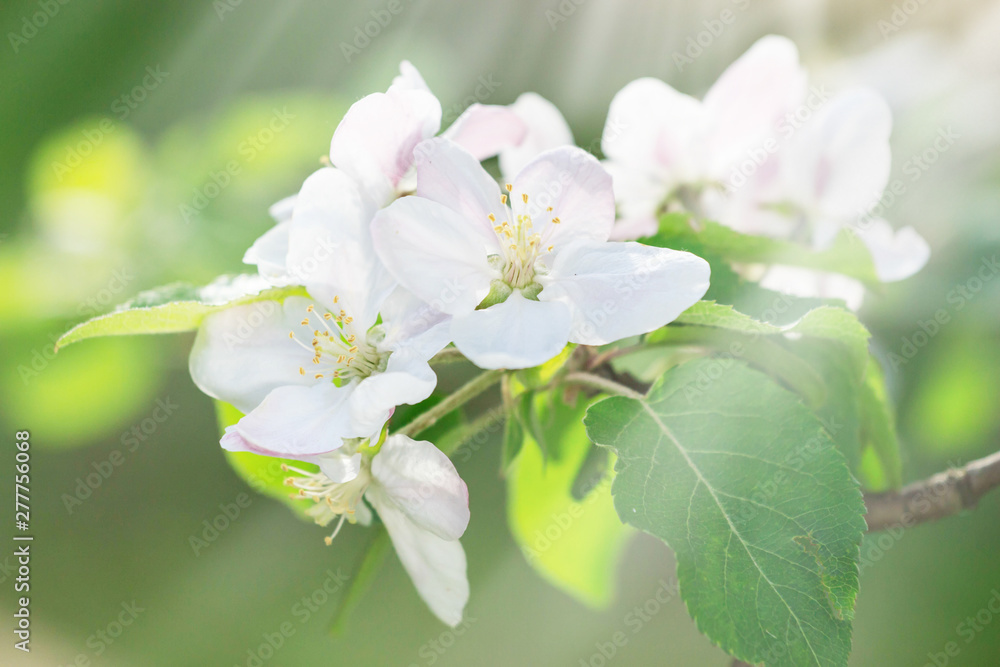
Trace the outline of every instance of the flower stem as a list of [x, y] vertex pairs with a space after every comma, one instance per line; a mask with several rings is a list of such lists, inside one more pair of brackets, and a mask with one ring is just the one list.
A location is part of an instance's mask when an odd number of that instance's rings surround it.
[[455, 347], [448, 347], [443, 349], [432, 358], [429, 363], [433, 365], [451, 363], [465, 360], [465, 356]]
[[587, 372], [570, 372], [563, 379], [564, 383], [577, 385], [597, 390], [608, 394], [622, 396], [639, 400], [643, 400], [644, 396], [638, 392], [624, 385], [612, 380]]
[[396, 432], [398, 434], [413, 437], [432, 426], [442, 417], [471, 400], [490, 387], [499, 382], [507, 371], [503, 370], [490, 370], [479, 375], [468, 382], [446, 398], [407, 424]]

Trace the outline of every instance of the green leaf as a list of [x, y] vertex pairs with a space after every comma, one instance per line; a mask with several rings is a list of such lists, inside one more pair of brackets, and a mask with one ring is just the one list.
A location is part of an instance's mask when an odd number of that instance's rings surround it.
[[612, 397], [591, 406], [584, 421], [591, 439], [617, 452], [616, 476], [612, 489], [616, 509], [623, 520], [666, 541], [676, 552], [682, 596], [700, 629], [724, 650], [748, 663], [764, 663], [770, 667], [847, 666], [851, 642], [851, 624], [858, 585], [859, 548], [865, 528], [863, 499], [844, 459], [818, 420], [790, 393], [759, 372], [739, 363], [727, 373], [724, 382], [714, 382], [692, 402], [684, 392], [713, 361], [699, 360], [675, 368], [660, 379], [643, 399]]
[[[228, 276], [202, 288], [181, 284], [173, 284], [144, 292], [109, 313], [92, 318], [74, 327], [60, 337], [55, 350], [85, 339], [104, 336], [175, 333], [195, 330], [206, 316], [214, 311], [233, 306], [271, 300], [280, 301], [289, 296], [306, 294], [302, 287], [260, 289], [253, 276]], [[243, 287], [253, 284], [254, 288]]]
[[899, 444], [895, 426], [894, 413], [890, 404], [881, 367], [875, 359], [870, 358], [866, 378], [861, 388], [860, 401], [862, 460], [861, 470], [865, 487], [872, 491], [883, 491], [899, 488], [902, 484], [902, 467]]
[[[717, 303], [713, 301], [699, 301], [683, 313], [675, 320], [675, 324], [695, 325], [709, 327], [717, 327], [747, 333], [773, 334], [780, 333], [780, 327], [764, 322], [759, 321], [747, 315], [737, 311], [732, 306]], [[656, 332], [650, 335], [655, 339]]]
[[787, 333], [800, 334], [807, 337], [831, 340], [843, 345], [849, 356], [850, 369], [857, 382], [861, 382], [868, 366], [868, 342], [871, 334], [852, 312], [836, 307], [824, 306], [811, 311], [786, 331]]
[[614, 509], [608, 480], [599, 484], [580, 502], [573, 497], [572, 488], [592, 446], [581, 421], [586, 409], [585, 405], [575, 408], [560, 403], [566, 426], [562, 429], [559, 447], [562, 456], [559, 460], [546, 459], [538, 445], [528, 436], [508, 474], [508, 518], [512, 533], [530, 565], [552, 584], [590, 606], [606, 606], [613, 596], [617, 564], [631, 530], [620, 521]]
[[651, 245], [693, 251], [704, 250], [720, 256], [730, 262], [749, 263], [782, 264], [838, 273], [852, 277], [872, 286], [880, 285], [871, 255], [864, 244], [847, 230], [842, 231], [828, 250], [820, 252], [796, 243], [740, 233], [727, 226], [711, 221], [693, 221], [688, 214], [676, 213], [662, 216], [658, 234], [644, 241]]

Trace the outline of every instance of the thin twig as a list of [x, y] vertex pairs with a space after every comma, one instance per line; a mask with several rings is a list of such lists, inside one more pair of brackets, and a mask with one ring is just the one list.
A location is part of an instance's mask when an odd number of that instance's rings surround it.
[[645, 398], [642, 394], [625, 385], [610, 379], [601, 376], [586, 372], [570, 372], [564, 378], [565, 384], [571, 384], [589, 388], [613, 395], [623, 396], [639, 400]]
[[432, 426], [442, 417], [466, 403], [493, 385], [499, 382], [506, 372], [505, 370], [491, 370], [478, 375], [440, 402], [407, 424], [395, 433], [413, 437]]
[[896, 492], [864, 495], [868, 512], [866, 519], [869, 531], [873, 532], [900, 525], [905, 527], [946, 517], [974, 507], [985, 494], [1000, 485], [1000, 452], [972, 462], [961, 468], [938, 473], [925, 480], [913, 483]]

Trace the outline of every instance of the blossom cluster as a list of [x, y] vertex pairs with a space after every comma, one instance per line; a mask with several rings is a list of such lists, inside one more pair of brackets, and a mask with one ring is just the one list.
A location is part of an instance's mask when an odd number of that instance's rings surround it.
[[[398, 406], [427, 400], [437, 385], [430, 359], [450, 344], [481, 369], [530, 369], [558, 356], [568, 344], [599, 346], [650, 332], [669, 323], [704, 296], [709, 286], [709, 263], [692, 254], [639, 242], [657, 231], [657, 216], [678, 207], [748, 233], [777, 237], [823, 248], [877, 202], [888, 177], [889, 110], [875, 94], [859, 90], [836, 97], [789, 133], [781, 130], [808, 96], [807, 81], [792, 43], [768, 36], [731, 66], [700, 102], [655, 79], [639, 79], [614, 96], [603, 141], [604, 162], [574, 145], [570, 129], [554, 105], [527, 92], [509, 106], [475, 104], [441, 132], [442, 106], [414, 67], [405, 61], [386, 92], [368, 95], [351, 106], [332, 137], [327, 164], [307, 178], [298, 193], [271, 208], [277, 224], [253, 244], [244, 257], [268, 286], [298, 289], [265, 310], [254, 304], [230, 307], [206, 317], [189, 359], [192, 378], [205, 393], [236, 406], [245, 416], [221, 438], [224, 449], [301, 461], [287, 482], [298, 496], [316, 501], [310, 513], [320, 524], [370, 523], [377, 513], [421, 596], [436, 615], [451, 626], [459, 623], [469, 595], [465, 556], [459, 541], [469, 522], [468, 490], [449, 458], [431, 443], [387, 432], [387, 422]], [[884, 281], [908, 276], [926, 261], [926, 246], [911, 228], [895, 232], [881, 219], [859, 231]], [[259, 324], [233, 338], [252, 310]], [[767, 156], [748, 171], [745, 161], [764, 150]]]

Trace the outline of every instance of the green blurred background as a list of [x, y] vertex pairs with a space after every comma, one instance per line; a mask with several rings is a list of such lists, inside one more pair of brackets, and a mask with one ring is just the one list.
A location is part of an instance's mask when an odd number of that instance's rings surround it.
[[[295, 628], [266, 665], [727, 665], [728, 658], [699, 634], [678, 599], [648, 604], [674, 575], [670, 550], [649, 537], [632, 539], [616, 576], [618, 588], [608, 609], [589, 609], [546, 583], [526, 563], [507, 529], [496, 436], [457, 463], [470, 488], [473, 519], [465, 538], [472, 589], [465, 630], [453, 634], [430, 616], [392, 554], [338, 638], [327, 633], [339, 601], [334, 596], [304, 618], [299, 601], [322, 586], [329, 570], [351, 572], [369, 536], [360, 528], [347, 530], [327, 549], [320, 529], [298, 520], [281, 504], [256, 494], [229, 468], [218, 446], [213, 404], [192, 385], [185, 367], [191, 336], [91, 341], [52, 355], [53, 336], [145, 288], [177, 280], [204, 283], [219, 273], [240, 271], [242, 251], [270, 225], [266, 206], [292, 192], [316, 166], [345, 107], [363, 94], [386, 88], [401, 58], [413, 60], [443, 102], [446, 123], [471, 102], [510, 103], [522, 91], [535, 90], [561, 106], [583, 147], [598, 138], [611, 95], [636, 76], [653, 75], [698, 95], [758, 37], [774, 31], [794, 38], [816, 82], [838, 89], [860, 84], [876, 86], [895, 108], [894, 173], [906, 190], [884, 213], [895, 225], [912, 224], [929, 240], [935, 254], [922, 274], [868, 298], [862, 314], [883, 360], [913, 342], [915, 354], [886, 372], [898, 411], [908, 481], [996, 450], [1000, 418], [1000, 280], [973, 281], [982, 262], [1000, 254], [1000, 43], [1000, 3], [779, 0], [699, 2], [636, 0], [465, 1], [402, 0], [385, 26], [387, 0], [326, 2], [230, 0], [152, 3], [6, 0], [0, 10], [0, 212], [0, 431], [6, 444], [23, 428], [32, 433], [33, 639], [30, 657], [13, 650], [8, 629], [0, 649], [4, 665], [256, 665], [251, 654], [287, 621]], [[1000, 617], [965, 642], [956, 626], [985, 608], [1000, 583], [1000, 493], [972, 513], [866, 543], [852, 665], [923, 666], [952, 640], [962, 647], [950, 665], [1000, 665]], [[236, 520], [197, 555], [188, 540], [245, 492], [251, 498]], [[102, 468], [117, 449], [120, 463], [83, 502], [66, 505], [81, 479]], [[0, 614], [14, 611], [10, 548], [0, 549]], [[718, 29], [692, 63], [677, 67], [673, 55], [712, 27]], [[101, 639], [126, 604], [143, 609], [117, 638]], [[913, 336], [941, 308], [951, 319], [931, 335]], [[621, 629], [628, 640], [609, 661], [599, 651]], [[959, 137], [944, 151], [922, 156], [948, 128]], [[657, 608], [636, 630], [634, 607]], [[0, 485], [2, 507], [12, 508], [12, 483]], [[12, 475], [13, 449], [5, 444], [2, 470]], [[719, 32], [716, 21], [726, 9], [736, 18]]]

